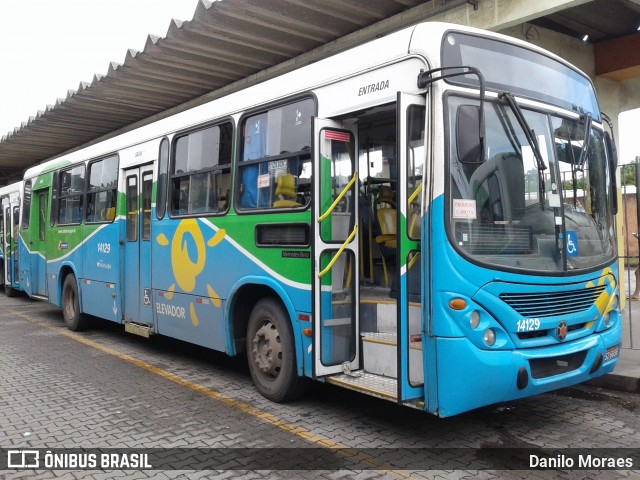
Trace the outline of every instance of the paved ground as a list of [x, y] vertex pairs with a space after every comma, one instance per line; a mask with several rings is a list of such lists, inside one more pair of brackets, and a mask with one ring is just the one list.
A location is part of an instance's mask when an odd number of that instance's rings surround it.
[[[245, 363], [204, 349], [159, 337], [148, 340], [124, 333], [120, 327], [103, 322], [90, 331], [75, 335], [64, 328], [59, 309], [24, 298], [8, 299], [0, 296], [0, 448], [22, 449], [35, 448], [226, 448], [243, 449], [231, 469], [214, 471], [172, 470], [83, 471], [77, 470], [0, 471], [0, 478], [61, 478], [65, 479], [154, 478], [323, 478], [328, 479], [409, 478], [640, 478], [639, 470], [590, 471], [562, 468], [550, 471], [498, 470], [501, 464], [469, 447], [572, 448], [581, 451], [591, 448], [631, 449], [637, 454], [640, 443], [640, 399], [638, 394], [619, 393], [592, 387], [583, 387], [482, 409], [448, 419], [441, 419], [410, 409], [326, 385], [316, 385], [304, 400], [281, 406], [267, 401], [254, 390]], [[255, 464], [248, 455], [258, 449], [293, 448], [297, 461], [317, 466], [322, 452], [334, 452], [347, 447], [353, 455], [359, 454], [356, 465], [347, 470], [253, 470]], [[432, 469], [415, 469], [415, 463], [392, 459], [395, 448], [442, 449]], [[192, 452], [182, 465], [198, 461]]]

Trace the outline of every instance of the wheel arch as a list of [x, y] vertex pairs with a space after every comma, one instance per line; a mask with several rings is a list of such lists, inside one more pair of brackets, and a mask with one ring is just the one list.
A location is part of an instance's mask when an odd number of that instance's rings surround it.
[[272, 298], [280, 302], [288, 314], [296, 355], [296, 367], [300, 376], [303, 371], [303, 362], [301, 348], [300, 330], [296, 320], [296, 311], [290, 298], [280, 284], [264, 277], [248, 277], [235, 284], [230, 294], [226, 313], [227, 345], [228, 354], [232, 356], [245, 352], [246, 335], [249, 318], [254, 307], [262, 298]]
[[62, 292], [65, 281], [69, 274], [73, 274], [76, 279], [77, 288], [78, 292], [78, 300], [81, 313], [82, 311], [82, 291], [78, 276], [75, 270], [71, 264], [66, 263], [61, 266], [59, 271], [57, 283], [57, 294], [56, 303], [58, 306], [62, 306]]

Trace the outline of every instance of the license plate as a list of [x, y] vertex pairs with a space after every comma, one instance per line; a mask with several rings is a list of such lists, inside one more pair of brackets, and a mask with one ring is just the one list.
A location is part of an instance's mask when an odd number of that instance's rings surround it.
[[604, 361], [606, 362], [618, 357], [620, 352], [620, 345], [615, 345], [617, 346], [609, 347], [606, 351]]

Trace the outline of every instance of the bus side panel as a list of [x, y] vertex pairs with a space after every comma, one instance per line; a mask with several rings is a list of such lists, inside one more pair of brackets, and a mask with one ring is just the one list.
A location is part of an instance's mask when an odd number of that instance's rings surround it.
[[[153, 219], [151, 244], [152, 274], [152, 304], [155, 332], [192, 343], [221, 351], [226, 351], [226, 337], [223, 314], [223, 303], [225, 299], [217, 281], [223, 274], [230, 271], [229, 266], [221, 267], [218, 255], [208, 255], [207, 241], [197, 219], [191, 218], [176, 220], [166, 218], [160, 221]], [[212, 269], [216, 275], [204, 274]]]
[[[83, 253], [82, 244], [82, 225], [65, 225], [67, 226], [54, 227], [50, 228], [47, 233], [47, 275], [49, 302], [61, 307], [62, 288], [64, 280], [63, 276], [70, 271], [75, 275], [78, 286], [79, 295], [82, 296], [82, 287], [81, 282], [83, 270], [82, 269], [82, 257]], [[80, 297], [80, 304], [82, 308], [82, 297]]]
[[82, 311], [100, 318], [120, 323], [119, 310], [116, 297], [116, 286], [114, 283], [83, 279], [80, 283], [80, 290]]
[[154, 313], [157, 319], [157, 331], [164, 335], [220, 351], [226, 351], [226, 339], [223, 319], [224, 301], [214, 302], [209, 298], [165, 291], [154, 291]]
[[[152, 241], [153, 308], [157, 332], [166, 335], [233, 354], [233, 329], [225, 325], [226, 304], [234, 288], [249, 281], [269, 286], [280, 297], [294, 320], [296, 310], [309, 311], [310, 291], [278, 274], [273, 267], [262, 262], [250, 249], [250, 244], [255, 248], [254, 231], [242, 222], [237, 222], [237, 217], [227, 216], [215, 224], [208, 220], [188, 218], [177, 220], [168, 219], [154, 222]], [[294, 337], [299, 338], [298, 322], [292, 321]], [[280, 255], [280, 251], [271, 248], [270, 253]], [[244, 232], [239, 228], [238, 223], [244, 225]], [[302, 366], [302, 359], [299, 355], [298, 365]], [[227, 322], [232, 323], [233, 318], [226, 318]], [[300, 342], [296, 342], [299, 351]]]
[[81, 287], [82, 306], [84, 312], [119, 323], [121, 319], [120, 310], [118, 274], [119, 268], [119, 224], [115, 222], [111, 224], [95, 225], [87, 225], [83, 227], [85, 238], [82, 248], [83, 254], [83, 279]]

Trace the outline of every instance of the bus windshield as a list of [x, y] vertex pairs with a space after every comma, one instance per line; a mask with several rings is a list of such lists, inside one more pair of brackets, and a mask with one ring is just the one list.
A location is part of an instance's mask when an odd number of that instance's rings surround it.
[[[481, 161], [470, 161], [459, 151], [463, 136], [470, 134], [460, 127], [457, 119], [464, 116], [465, 109], [479, 107], [479, 101], [450, 94], [447, 100], [449, 128], [451, 135], [449, 150], [450, 188], [448, 223], [448, 236], [461, 253], [476, 262], [509, 269], [550, 274], [596, 268], [612, 260], [615, 254], [614, 232], [610, 193], [611, 179], [605, 152], [604, 134], [585, 116], [572, 119], [512, 106], [503, 100], [486, 101], [484, 106], [486, 127], [484, 155]], [[525, 124], [532, 132], [528, 139], [523, 126], [518, 120], [515, 109], [521, 112]], [[535, 146], [539, 149], [539, 155], [534, 155]], [[587, 135], [585, 124], [590, 127]]]

